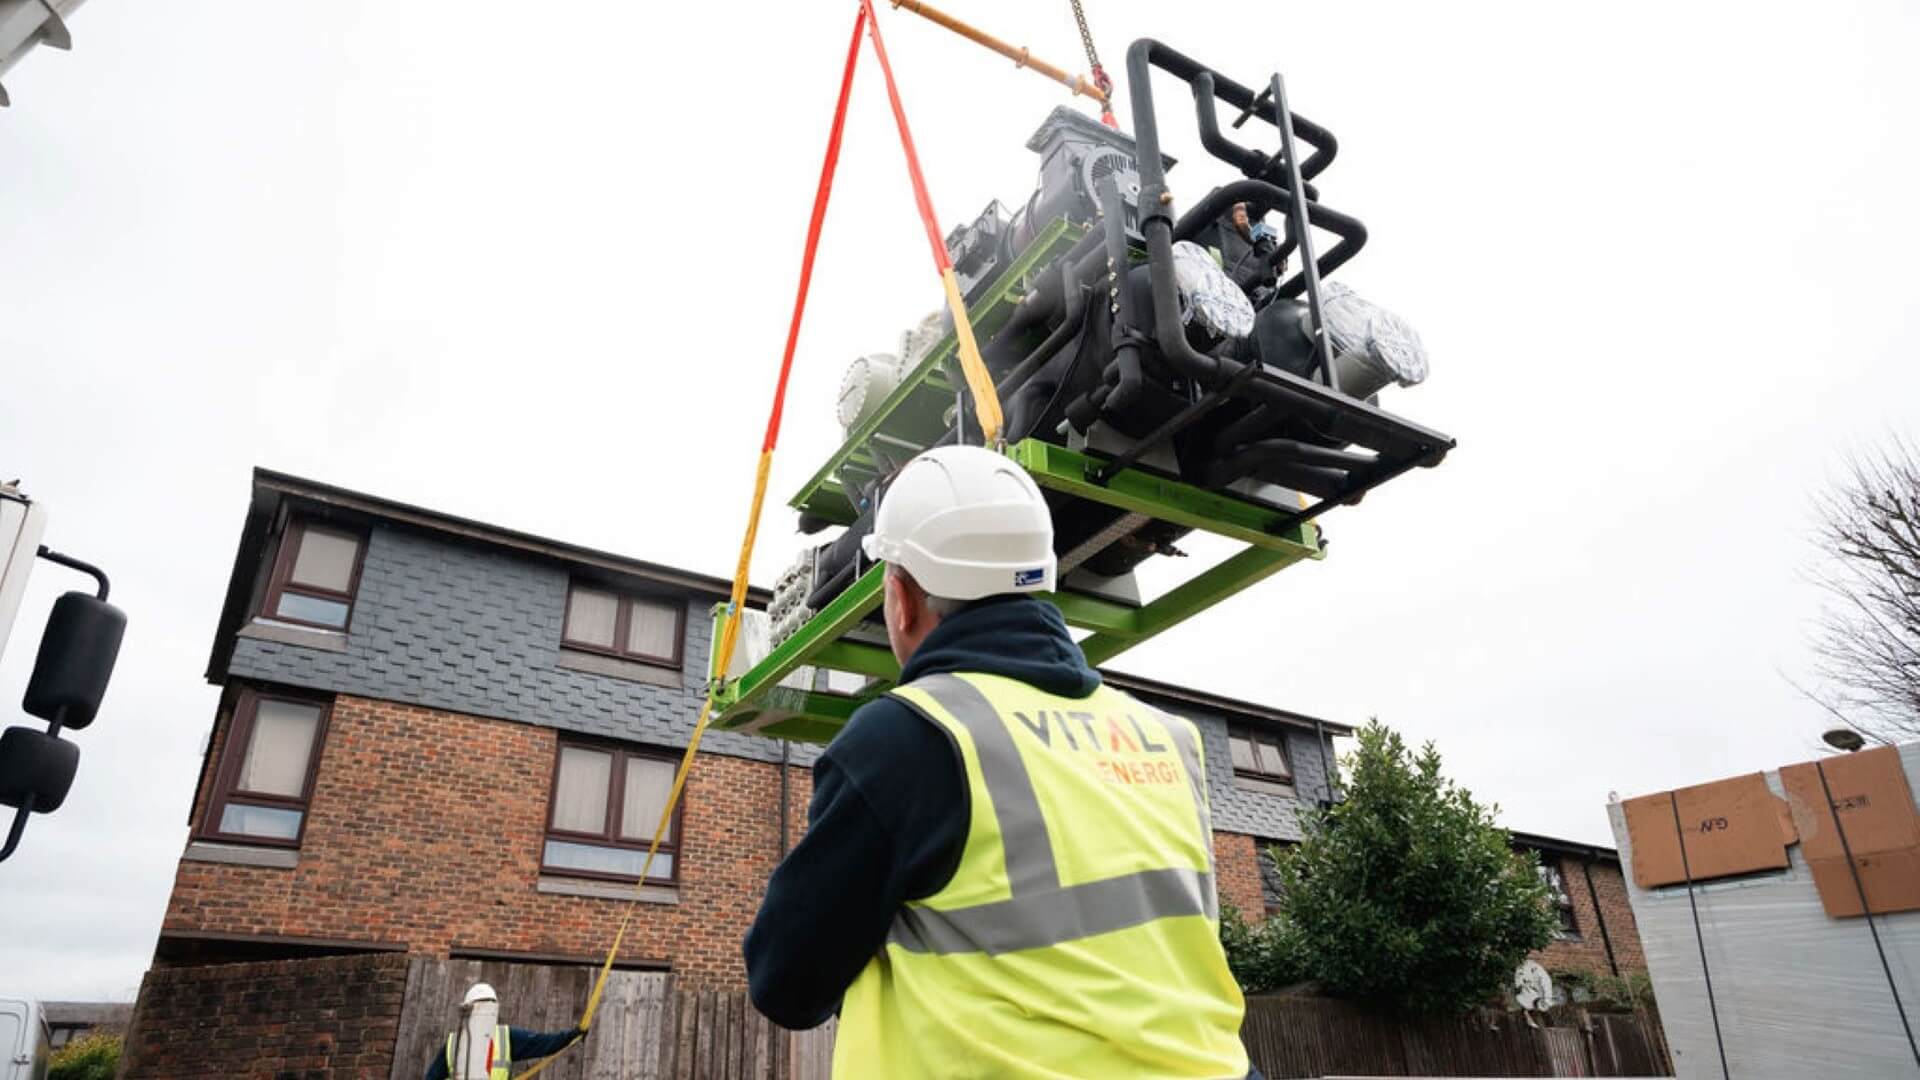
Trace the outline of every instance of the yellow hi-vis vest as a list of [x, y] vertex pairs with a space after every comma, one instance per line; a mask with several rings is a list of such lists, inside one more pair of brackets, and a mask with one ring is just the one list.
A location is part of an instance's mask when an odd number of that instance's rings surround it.
[[[493, 1034], [491, 1051], [489, 1080], [510, 1080], [512, 1067], [509, 1029], [507, 1025], [498, 1025]], [[446, 1057], [449, 1076], [457, 1078], [459, 1066], [455, 1059], [457, 1032], [448, 1034], [446, 1046]]]
[[836, 1037], [834, 1074], [843, 1078], [974, 1077], [1243, 1078], [1250, 1066], [1238, 1034], [1245, 1005], [1219, 942], [1209, 814], [1198, 731], [1189, 721], [1161, 714], [1104, 685], [1086, 699], [1061, 698], [1008, 678], [972, 674], [930, 676], [892, 692], [949, 735], [963, 762], [971, 814], [961, 860], [949, 884], [933, 895], [902, 906], [879, 953], [862, 970], [845, 996]]

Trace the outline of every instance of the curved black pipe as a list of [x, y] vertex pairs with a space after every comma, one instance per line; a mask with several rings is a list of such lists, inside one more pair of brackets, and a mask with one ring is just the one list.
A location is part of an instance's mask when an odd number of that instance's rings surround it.
[[[1259, 102], [1261, 108], [1254, 108], [1259, 96], [1251, 89], [1224, 75], [1214, 72], [1183, 54], [1153, 39], [1136, 40], [1129, 49], [1127, 63], [1128, 79], [1137, 146], [1144, 177], [1146, 160], [1151, 157], [1160, 175], [1157, 130], [1151, 131], [1152, 145], [1150, 151], [1143, 138], [1154, 125], [1149, 92], [1147, 109], [1140, 106], [1151, 66], [1157, 66], [1191, 85], [1201, 73], [1213, 75], [1215, 97], [1244, 111], [1249, 110], [1269, 124], [1274, 122], [1267, 102]], [[1315, 149], [1301, 164], [1302, 179], [1312, 179], [1331, 165], [1338, 151], [1338, 141], [1329, 130], [1296, 113], [1291, 113], [1291, 119], [1296, 135]]]
[[1134, 331], [1138, 324], [1130, 284], [1126, 279], [1129, 267], [1123, 205], [1115, 181], [1108, 176], [1102, 181], [1097, 194], [1102, 204], [1102, 224], [1104, 232], [1108, 289], [1111, 297], [1112, 332], [1110, 338], [1114, 359], [1113, 371], [1117, 371], [1118, 379], [1101, 404], [1101, 411], [1110, 416], [1125, 413], [1140, 394], [1145, 382], [1139, 342]]
[[[1266, 179], [1282, 164], [1278, 159], [1261, 151], [1242, 146], [1225, 135], [1221, 128], [1215, 103], [1215, 74], [1209, 71], [1202, 71], [1193, 78], [1192, 86], [1199, 129], [1203, 146], [1217, 157], [1237, 167], [1249, 178]], [[1318, 200], [1319, 193], [1313, 184], [1303, 183], [1303, 190], [1309, 200]], [[1296, 135], [1299, 132], [1296, 117]]]
[[[1384, 444], [1425, 450], [1420, 464], [1435, 464], [1453, 444], [1448, 437], [1419, 428], [1339, 392], [1279, 370], [1267, 370], [1264, 378], [1246, 382], [1243, 395], [1267, 404], [1275, 404], [1306, 419], [1318, 428], [1340, 436], [1340, 441]], [[1148, 266], [1155, 318], [1154, 339], [1165, 359], [1179, 371], [1212, 390], [1239, 374], [1245, 366], [1239, 361], [1201, 353], [1188, 342], [1178, 315], [1177, 287], [1172, 267], [1171, 224], [1165, 212], [1148, 218], [1143, 211], [1143, 223], [1149, 255]]]
[[[1202, 229], [1239, 202], [1257, 203], [1273, 207], [1285, 207], [1291, 199], [1286, 189], [1262, 180], [1244, 179], [1226, 184], [1208, 193], [1181, 215], [1172, 232], [1176, 240], [1192, 239]], [[1310, 201], [1306, 206], [1309, 223], [1336, 235], [1339, 239], [1316, 263], [1320, 276], [1325, 277], [1358, 254], [1369, 238], [1365, 225], [1357, 219]], [[1298, 272], [1279, 288], [1278, 295], [1289, 298], [1297, 296], [1305, 289], [1304, 270]]]
[[1239, 144], [1225, 136], [1220, 127], [1215, 104], [1215, 81], [1212, 72], [1200, 71], [1191, 81], [1202, 144], [1209, 152], [1241, 170], [1249, 177], [1258, 177], [1270, 162], [1266, 154]]
[[1338, 493], [1349, 481], [1350, 476], [1356, 476], [1376, 465], [1378, 460], [1370, 455], [1329, 448], [1282, 438], [1271, 438], [1248, 444], [1210, 466], [1206, 475], [1208, 484], [1226, 484], [1268, 468], [1283, 467], [1293, 478], [1317, 480], [1328, 488], [1324, 491], [1300, 482], [1289, 485], [1322, 497]]
[[1258, 405], [1249, 410], [1245, 414], [1222, 427], [1216, 434], [1213, 445], [1224, 448], [1243, 445], [1261, 431], [1271, 430], [1283, 417], [1273, 405]]
[[1066, 281], [1073, 268], [1069, 266], [1063, 266], [1060, 278], [1065, 296], [1065, 320], [996, 384], [996, 393], [1006, 394], [1016, 388], [1077, 333], [1083, 323], [1087, 308], [1084, 288], [1077, 283]]

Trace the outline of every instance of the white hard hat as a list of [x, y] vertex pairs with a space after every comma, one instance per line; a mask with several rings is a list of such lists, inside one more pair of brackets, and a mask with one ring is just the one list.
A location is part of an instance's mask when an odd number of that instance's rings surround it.
[[861, 541], [866, 556], [901, 567], [931, 596], [970, 601], [999, 594], [1053, 591], [1057, 569], [1050, 512], [1036, 484], [1024, 470], [1002, 455], [980, 447], [951, 445], [929, 449], [905, 464], [882, 497], [872, 532]]
[[494, 989], [490, 984], [483, 982], [478, 982], [468, 990], [463, 1001], [463, 1006], [471, 1005], [478, 1001], [498, 1001], [498, 997]]

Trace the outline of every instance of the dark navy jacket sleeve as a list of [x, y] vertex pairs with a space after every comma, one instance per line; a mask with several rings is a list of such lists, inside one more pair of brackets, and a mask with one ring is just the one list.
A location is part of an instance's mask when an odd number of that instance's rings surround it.
[[580, 1036], [576, 1029], [551, 1032], [537, 1032], [510, 1026], [511, 1052], [516, 1064], [524, 1063], [528, 1064], [557, 1052], [572, 1044]]
[[816, 763], [807, 832], [774, 873], [744, 948], [752, 1001], [763, 1014], [790, 1030], [812, 1028], [834, 1014], [847, 988], [883, 944], [892, 921], [904, 901], [931, 895], [950, 881], [965, 839], [967, 797], [956, 752], [946, 735], [898, 701], [882, 697], [862, 707]]
[[444, 1044], [442, 1044], [435, 1055], [431, 1059], [422, 1080], [448, 1080], [449, 1075]]

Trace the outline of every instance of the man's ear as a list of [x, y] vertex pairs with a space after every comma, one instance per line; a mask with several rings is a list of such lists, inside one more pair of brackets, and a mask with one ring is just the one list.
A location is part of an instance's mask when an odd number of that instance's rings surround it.
[[920, 599], [922, 594], [917, 585], [902, 575], [890, 572], [885, 575], [884, 584], [890, 595], [898, 628], [904, 632], [913, 632], [920, 620]]

